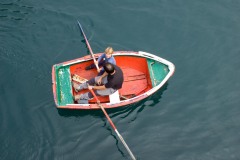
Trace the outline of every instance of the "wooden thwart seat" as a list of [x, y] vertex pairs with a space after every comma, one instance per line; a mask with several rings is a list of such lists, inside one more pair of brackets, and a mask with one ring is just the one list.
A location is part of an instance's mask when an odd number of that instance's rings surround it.
[[122, 67], [123, 72], [124, 76], [124, 82], [122, 88], [120, 90], [121, 95], [124, 96], [131, 96], [135, 95], [135, 96], [144, 91], [148, 86], [146, 75], [146, 74], [142, 72], [132, 68], [126, 67]]

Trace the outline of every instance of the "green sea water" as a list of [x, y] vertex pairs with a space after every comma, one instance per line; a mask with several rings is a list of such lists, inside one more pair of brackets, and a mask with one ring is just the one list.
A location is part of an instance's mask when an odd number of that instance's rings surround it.
[[99, 1], [95, 0], [57, 0], [44, 0], [40, 1], [26, 0], [0, 0], [0, 148], [0, 160], [39, 159], [51, 159], [71, 160], [75, 159], [88, 160], [110, 160], [131, 159], [115, 132], [112, 129], [101, 110], [91, 111], [72, 111], [56, 109], [53, 98], [51, 70], [53, 65], [59, 63], [84, 56], [89, 53], [76, 21], [80, 21], [88, 38], [94, 53], [103, 52], [107, 46], [112, 46], [115, 50], [124, 51], [144, 51], [154, 54], [170, 61], [175, 64], [176, 70], [173, 76], [163, 88], [155, 94], [145, 100], [123, 108], [107, 110], [112, 120], [138, 160], [240, 160], [240, 154], [240, 70], [240, 1], [234, 0], [153, 0], [149, 1], [139, 0], [124, 0], [120, 1], [112, 0]]

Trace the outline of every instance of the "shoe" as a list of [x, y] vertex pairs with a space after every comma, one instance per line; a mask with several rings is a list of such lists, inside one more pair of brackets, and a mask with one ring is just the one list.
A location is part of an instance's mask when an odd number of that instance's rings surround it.
[[91, 65], [86, 67], [85, 66], [85, 70], [88, 70], [93, 69]]
[[84, 100], [80, 99], [76, 102], [79, 104], [89, 104], [88, 100]]
[[82, 94], [73, 96], [73, 100], [76, 101], [78, 101], [80, 99], [81, 95]]
[[76, 89], [80, 86], [76, 83], [74, 82], [72, 82], [72, 86], [74, 89], [76, 93], [77, 91], [78, 93], [79, 89]]

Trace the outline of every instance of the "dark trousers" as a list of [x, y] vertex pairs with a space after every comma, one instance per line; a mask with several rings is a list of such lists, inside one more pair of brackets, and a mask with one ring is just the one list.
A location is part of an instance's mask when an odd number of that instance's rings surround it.
[[[103, 60], [99, 62], [98, 65], [99, 68], [103, 66], [104, 66], [105, 62], [105, 60]], [[100, 69], [100, 73], [99, 71], [98, 76], [100, 76], [105, 72], [103, 68], [101, 71]], [[96, 65], [94, 63], [89, 66], [92, 68], [96, 68]]]

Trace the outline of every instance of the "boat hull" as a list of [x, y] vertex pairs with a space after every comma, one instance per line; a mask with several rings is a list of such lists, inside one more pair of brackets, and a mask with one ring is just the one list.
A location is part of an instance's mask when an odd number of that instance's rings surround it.
[[[175, 67], [172, 63], [164, 59], [149, 53], [138, 51], [140, 52], [122, 51], [115, 51], [114, 56], [116, 60], [117, 65], [123, 70], [124, 76], [124, 81], [122, 89], [119, 89], [120, 101], [110, 101], [109, 96], [99, 97], [101, 103], [104, 108], [113, 108], [125, 106], [135, 103], [148, 97], [154, 93], [161, 88], [174, 73]], [[87, 79], [94, 77], [97, 75], [96, 69], [85, 71], [85, 67], [93, 63], [91, 56], [86, 56], [80, 58], [58, 64], [54, 65], [52, 68], [52, 86], [54, 98], [55, 103], [57, 108], [70, 109], [100, 109], [96, 103], [96, 99], [90, 100], [88, 104], [78, 104], [74, 101], [72, 97], [77, 94], [80, 94], [88, 90], [78, 93], [76, 93], [72, 87], [71, 82], [71, 75], [76, 74]], [[97, 53], [96, 57], [100, 56], [103, 53]]]

